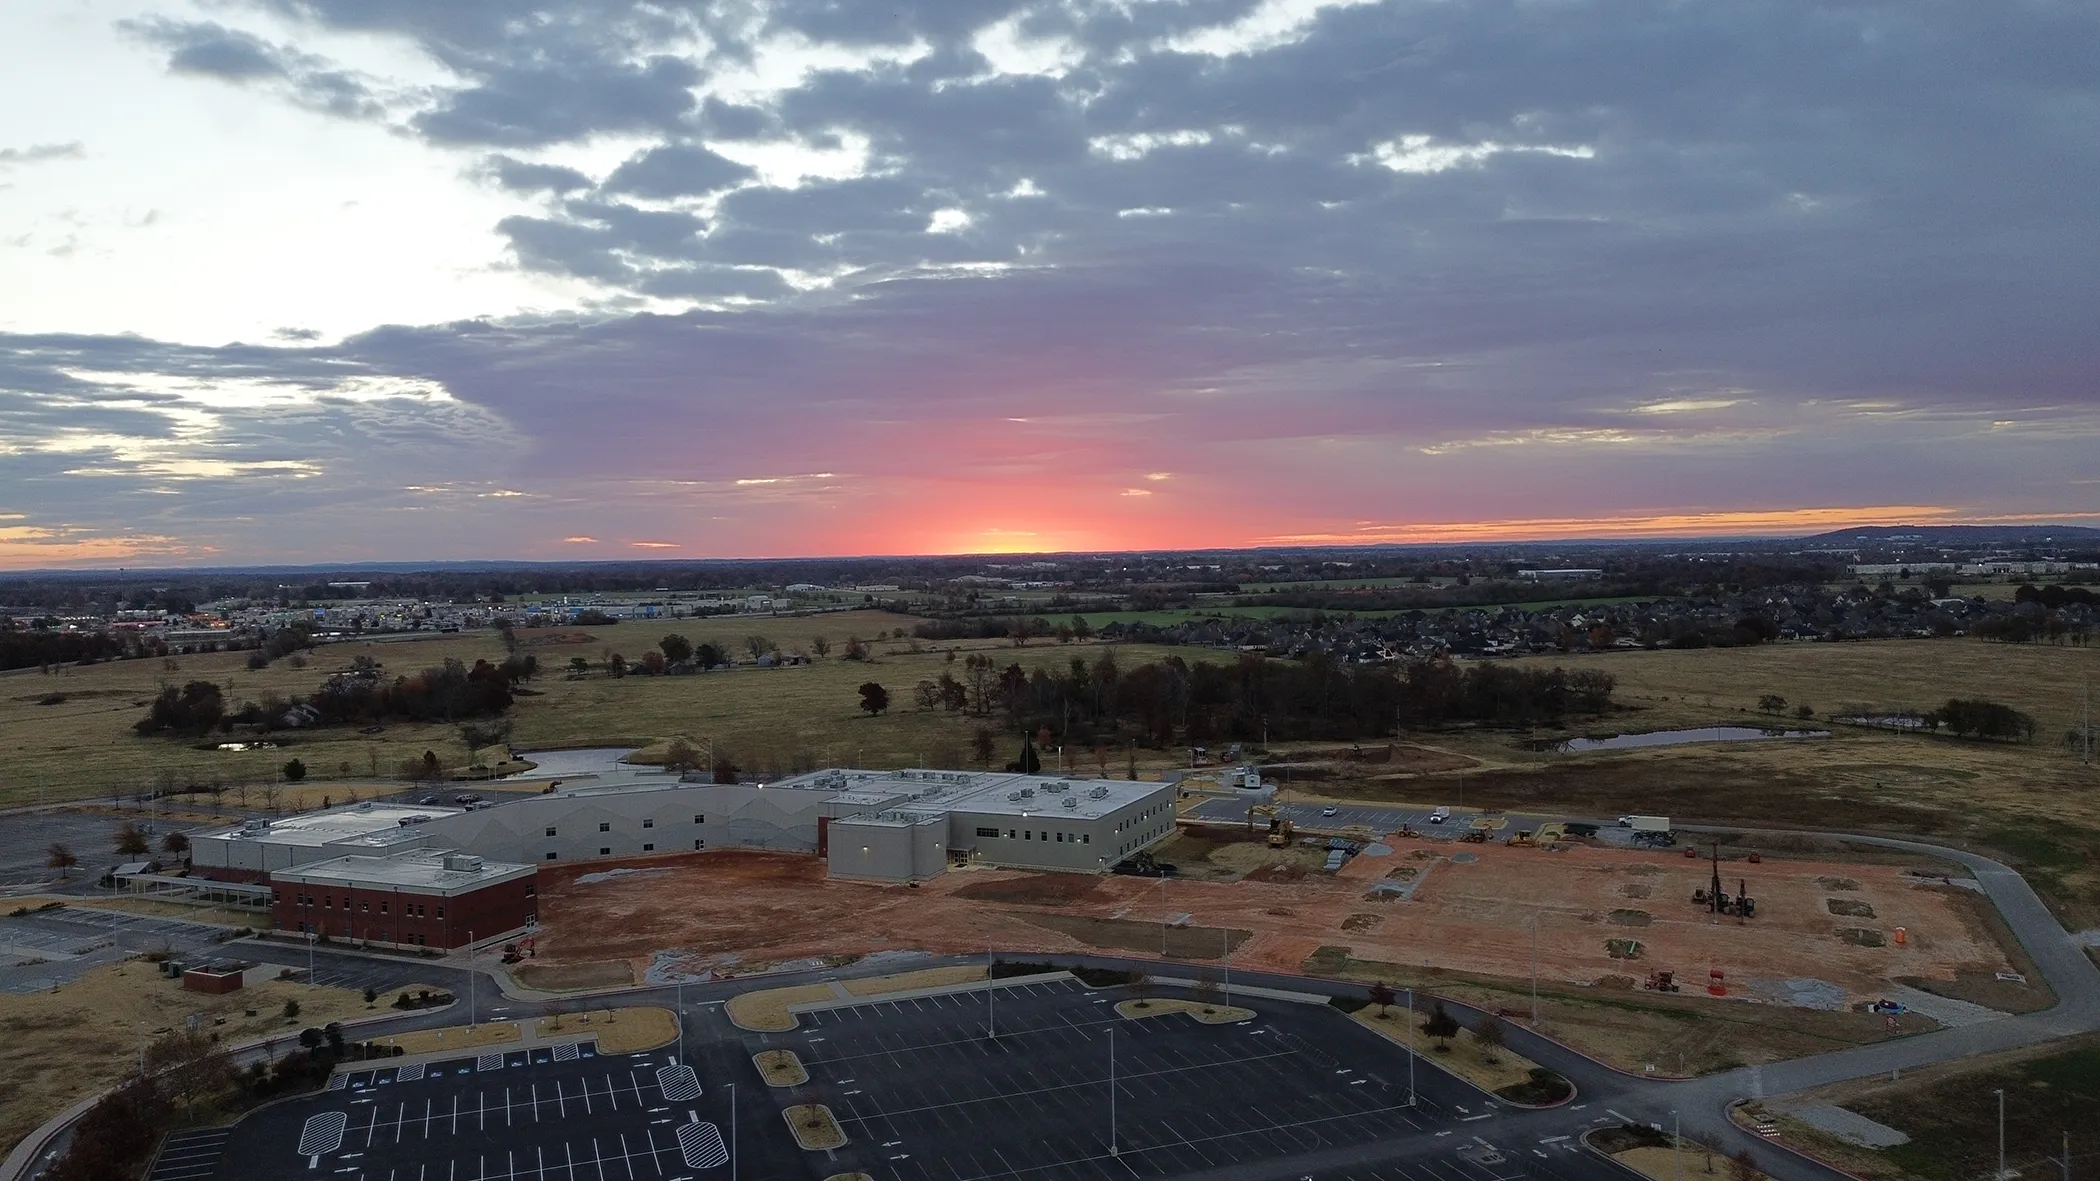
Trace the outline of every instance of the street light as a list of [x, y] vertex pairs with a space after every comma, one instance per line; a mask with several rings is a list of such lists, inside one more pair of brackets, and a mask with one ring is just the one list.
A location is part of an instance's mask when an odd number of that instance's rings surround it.
[[726, 1084], [729, 1091], [730, 1103], [730, 1181], [736, 1181], [738, 1167], [737, 1160], [736, 1083], [730, 1082]]
[[1162, 917], [1161, 922], [1161, 959], [1167, 958], [1167, 927], [1168, 923], [1167, 904], [1167, 878], [1163, 872], [1160, 877]]
[[1998, 1116], [1998, 1167], [1996, 1175], [1997, 1181], [2003, 1181], [2008, 1176], [2005, 1160], [2005, 1091], [1997, 1088], [1994, 1092], [1997, 1098]]
[[475, 950], [474, 945], [474, 933], [470, 928], [467, 948], [468, 956], [467, 981], [469, 996], [469, 1030], [476, 1024], [475, 1013], [475, 998], [474, 965]]
[[988, 1007], [988, 1038], [996, 1041], [996, 1017], [994, 968], [995, 964], [993, 950], [987, 949], [987, 979], [986, 988]]
[[1109, 1060], [1109, 1090], [1110, 1122], [1109, 1152], [1112, 1157], [1120, 1154], [1117, 1142], [1116, 1117], [1115, 1049], [1114, 1026], [1110, 1025], [1108, 1032]]

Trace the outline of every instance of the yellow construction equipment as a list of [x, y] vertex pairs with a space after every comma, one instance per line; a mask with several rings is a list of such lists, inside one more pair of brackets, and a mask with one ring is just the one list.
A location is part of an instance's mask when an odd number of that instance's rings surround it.
[[1520, 830], [1506, 839], [1505, 843], [1512, 847], [1535, 847], [1537, 843], [1532, 832], [1528, 830]]
[[1277, 806], [1271, 805], [1254, 805], [1248, 809], [1248, 835], [1253, 836], [1256, 819], [1261, 818], [1267, 820], [1267, 844], [1274, 849], [1286, 846], [1294, 836], [1295, 828], [1291, 820], [1279, 815]]

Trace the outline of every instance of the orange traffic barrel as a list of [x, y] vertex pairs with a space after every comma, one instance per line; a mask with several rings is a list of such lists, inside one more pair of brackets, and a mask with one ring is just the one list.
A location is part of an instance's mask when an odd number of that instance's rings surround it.
[[1905, 945], [1907, 941], [1907, 932], [1905, 928], [1899, 926], [1894, 929], [1894, 941], [1899, 946]]

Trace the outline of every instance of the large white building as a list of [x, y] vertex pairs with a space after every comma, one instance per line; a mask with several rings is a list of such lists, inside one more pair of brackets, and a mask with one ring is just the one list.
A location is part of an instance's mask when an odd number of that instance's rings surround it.
[[471, 810], [364, 804], [203, 834], [194, 843], [194, 865], [206, 876], [259, 881], [275, 871], [354, 854], [389, 855], [417, 849], [460, 850], [496, 861], [534, 865], [730, 848], [803, 852], [825, 857], [833, 876], [897, 881], [928, 877], [962, 862], [1077, 872], [1103, 872], [1175, 830], [1173, 784], [937, 770], [866, 771], [832, 769], [764, 785], [685, 782], [661, 775], [609, 782], [586, 782]]

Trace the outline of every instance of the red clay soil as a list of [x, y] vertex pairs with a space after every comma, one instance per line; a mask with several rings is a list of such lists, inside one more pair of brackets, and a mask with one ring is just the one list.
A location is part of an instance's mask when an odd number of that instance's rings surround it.
[[[1755, 920], [1718, 919], [1690, 902], [1691, 891], [1709, 880], [1707, 863], [1659, 852], [1576, 847], [1563, 851], [1404, 842], [1392, 857], [1357, 857], [1338, 875], [1312, 874], [1299, 881], [1191, 882], [982, 869], [949, 872], [913, 887], [830, 881], [820, 860], [797, 854], [727, 851], [640, 861], [654, 871], [579, 886], [574, 879], [606, 863], [541, 871], [539, 963], [552, 964], [624, 959], [643, 969], [659, 949], [682, 951], [689, 966], [749, 970], [775, 962], [907, 948], [941, 953], [1099, 951], [1071, 915], [1155, 923], [1187, 913], [1193, 926], [1253, 932], [1233, 953], [1234, 965], [1296, 972], [1321, 947], [1346, 947], [1355, 958], [1514, 978], [1530, 975], [1535, 920], [1538, 970], [1546, 978], [1582, 983], [1670, 968], [1697, 988], [1718, 968], [1737, 992], [1747, 979], [1809, 978], [1836, 984], [1852, 1001], [1879, 997], [1893, 976], [1952, 980], [1957, 972], [2007, 970], [2007, 958], [1953, 901], [1889, 866], [1803, 861], [1724, 864], [1724, 884], [1731, 893], [1743, 877], [1759, 904]], [[1425, 875], [1411, 902], [1367, 900], [1368, 886], [1404, 865]], [[1831, 896], [1867, 903], [1875, 918], [1834, 917], [1826, 904]], [[1612, 959], [1606, 939], [1638, 939], [1638, 959]], [[1886, 946], [1856, 946], [1842, 936], [1847, 929], [1881, 932]], [[1344, 928], [1345, 919], [1370, 911], [1384, 918], [1368, 930]], [[1849, 878], [1859, 889], [1833, 891], [1818, 878]], [[1060, 931], [1034, 919], [1055, 915]]]

